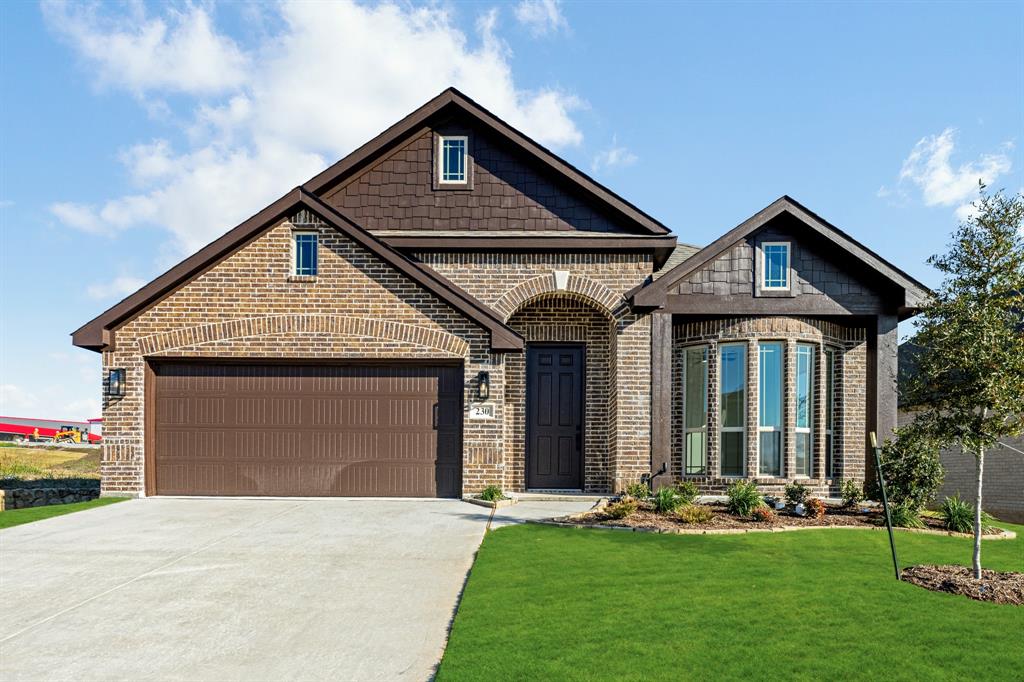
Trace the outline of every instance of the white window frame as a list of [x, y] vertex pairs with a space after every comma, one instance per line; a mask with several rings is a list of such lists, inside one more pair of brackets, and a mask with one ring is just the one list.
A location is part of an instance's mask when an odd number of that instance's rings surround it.
[[[750, 389], [748, 371], [750, 359], [749, 354], [749, 349], [746, 343], [726, 343], [719, 344], [717, 357], [718, 367], [718, 418], [719, 430], [718, 449], [718, 469], [720, 478], [747, 478], [747, 440], [746, 436], [748, 421], [747, 401]], [[742, 404], [743, 426], [737, 427], [725, 427], [722, 423], [721, 411], [722, 393], [721, 387], [722, 373], [722, 349], [737, 347], [743, 350], [743, 366], [744, 394]], [[741, 444], [742, 444], [741, 461], [743, 465], [742, 472], [738, 474], [724, 474], [723, 469], [723, 433], [742, 433]]]
[[[757, 373], [758, 385], [758, 447], [757, 476], [763, 477], [771, 476], [775, 478], [785, 477], [785, 429], [784, 425], [785, 415], [785, 374], [786, 344], [783, 340], [771, 339], [759, 339], [757, 344], [758, 354], [758, 369]], [[762, 346], [767, 344], [779, 345], [780, 350], [781, 370], [779, 404], [780, 413], [784, 423], [778, 426], [762, 426], [760, 422], [763, 396], [761, 382], [762, 359], [761, 354]], [[780, 470], [778, 474], [761, 474], [761, 460], [760, 433], [770, 433], [778, 432], [782, 434], [780, 458]]]
[[[760, 285], [762, 290], [767, 291], [789, 291], [791, 287], [791, 261], [792, 251], [791, 242], [785, 241], [775, 241], [771, 242], [762, 242], [760, 246], [761, 272], [761, 280]], [[785, 279], [785, 285], [781, 286], [768, 284], [768, 278], [766, 252], [766, 248], [771, 246], [783, 246], [786, 250]]]
[[824, 378], [823, 389], [827, 392], [824, 396], [826, 409], [823, 427], [827, 445], [823, 454], [827, 458], [825, 464], [825, 476], [835, 478], [835, 463], [834, 459], [835, 443], [834, 437], [835, 425], [835, 372], [837, 353], [835, 348], [825, 346], [822, 350], [822, 354]]
[[[796, 343], [794, 355], [794, 383], [793, 392], [794, 414], [794, 426], [796, 434], [808, 434], [808, 450], [807, 455], [810, 465], [810, 475], [795, 471], [793, 478], [812, 479], [815, 472], [815, 447], [813, 433], [815, 403], [814, 399], [815, 379], [815, 347], [812, 343]], [[799, 396], [799, 360], [802, 348], [810, 349], [810, 361], [808, 367], [808, 427], [798, 427], [798, 414], [796, 407]], [[794, 442], [794, 453], [796, 446]]]
[[[319, 232], [314, 230], [294, 230], [292, 233], [291, 246], [291, 275], [299, 277], [316, 277], [319, 271]], [[298, 273], [297, 248], [298, 236], [310, 235], [314, 237], [315, 248], [316, 270], [313, 274], [302, 274]]]
[[[457, 185], [466, 185], [469, 181], [469, 158], [468, 151], [469, 147], [467, 135], [438, 135], [438, 163], [437, 172], [438, 184]], [[460, 180], [449, 180], [445, 179], [444, 163], [446, 157], [444, 147], [445, 141], [461, 140], [463, 143], [463, 178]]]
[[[708, 476], [708, 433], [707, 424], [709, 416], [709, 391], [708, 387], [710, 348], [706, 343], [700, 345], [687, 346], [683, 350], [682, 375], [683, 409], [682, 415], [684, 436], [683, 447], [682, 470], [682, 476]], [[703, 411], [705, 416], [704, 423], [699, 427], [695, 428], [686, 426], [686, 414], [687, 406], [686, 402], [687, 382], [687, 354], [692, 350], [703, 350], [703, 374], [704, 400]], [[692, 473], [687, 471], [689, 456], [688, 448], [689, 444], [689, 436], [693, 433], [701, 433], [704, 439], [703, 452], [703, 473]]]

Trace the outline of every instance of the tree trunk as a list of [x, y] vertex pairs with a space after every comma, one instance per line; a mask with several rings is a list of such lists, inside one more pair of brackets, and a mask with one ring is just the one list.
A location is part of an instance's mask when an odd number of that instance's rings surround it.
[[975, 508], [974, 531], [973, 570], [975, 579], [981, 580], [981, 549], [982, 527], [982, 495], [984, 458], [985, 450], [983, 446], [978, 449], [976, 461], [976, 470], [977, 474], [976, 489], [976, 503]]

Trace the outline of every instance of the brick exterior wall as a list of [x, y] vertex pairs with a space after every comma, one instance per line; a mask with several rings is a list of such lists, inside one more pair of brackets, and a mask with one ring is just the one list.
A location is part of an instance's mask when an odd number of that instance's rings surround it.
[[[104, 494], [141, 494], [144, 490], [144, 390], [146, 358], [168, 357], [372, 359], [462, 359], [466, 378], [464, 401], [468, 406], [477, 372], [494, 364], [485, 332], [444, 303], [330, 227], [310, 222], [308, 214], [301, 214], [293, 222], [282, 222], [117, 330], [116, 347], [103, 353], [103, 369], [126, 368], [126, 396], [103, 404], [104, 440], [101, 467]], [[464, 486], [472, 491], [500, 480], [504, 430], [498, 422], [464, 420]], [[316, 278], [291, 276], [291, 234], [294, 227], [320, 231], [319, 273]]]
[[[672, 447], [671, 472], [674, 479], [682, 479], [685, 453], [684, 408], [684, 355], [686, 348], [701, 345], [708, 347], [708, 382], [707, 475], [686, 475], [708, 493], [721, 493], [736, 479], [720, 476], [719, 393], [719, 343], [744, 343], [746, 347], [746, 473], [764, 492], [781, 493], [786, 483], [795, 479], [795, 421], [796, 343], [807, 343], [815, 346], [814, 395], [812, 436], [815, 454], [813, 476], [800, 480], [818, 494], [837, 494], [843, 480], [849, 478], [863, 482], [866, 448], [866, 369], [867, 353], [866, 330], [808, 318], [758, 317], [694, 320], [681, 317], [673, 323], [673, 356]], [[783, 478], [758, 476], [759, 425], [759, 358], [758, 345], [759, 341], [782, 341], [784, 345], [783, 374]], [[825, 417], [823, 351], [826, 346], [835, 350], [834, 470], [831, 478], [825, 477], [825, 459], [819, 455], [825, 450], [824, 421]]]
[[[627, 312], [623, 295], [651, 274], [652, 263], [650, 255], [634, 254], [552, 253], [451, 253], [423, 252], [415, 255], [420, 260], [498, 312], [529, 341], [579, 341], [588, 336], [587, 367], [608, 374], [607, 400], [594, 395], [606, 408], [607, 416], [601, 419], [598, 407], [589, 403], [591, 397], [589, 384], [586, 430], [585, 475], [587, 489], [597, 492], [618, 491], [650, 471], [650, 317]], [[522, 453], [526, 433], [520, 412], [525, 404], [524, 358], [509, 354], [503, 358], [505, 379], [510, 384], [504, 400], [506, 407], [498, 406], [505, 426], [507, 452], [511, 453], [504, 480], [508, 489], [519, 490], [524, 483]], [[607, 370], [603, 368], [600, 347], [608, 347]], [[562, 290], [554, 272], [568, 273]], [[584, 332], [579, 321], [588, 318], [593, 329]], [[593, 436], [603, 433], [608, 445], [602, 446]]]

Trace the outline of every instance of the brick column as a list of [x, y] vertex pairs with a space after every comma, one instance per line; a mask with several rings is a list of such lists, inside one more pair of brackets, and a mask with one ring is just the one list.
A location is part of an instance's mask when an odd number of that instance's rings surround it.
[[783, 391], [783, 401], [784, 467], [783, 474], [785, 478], [792, 478], [797, 475], [795, 460], [795, 427], [796, 411], [795, 407], [796, 385], [796, 340], [791, 338], [785, 341]]
[[825, 433], [826, 397], [825, 389], [826, 385], [826, 366], [824, 350], [824, 344], [815, 344], [815, 356], [813, 364], [814, 368], [813, 402], [814, 410], [811, 416], [812, 422], [812, 445], [814, 454], [813, 465], [813, 477], [820, 481], [825, 480], [827, 454]]
[[746, 476], [751, 478], [759, 475], [758, 461], [759, 457], [759, 374], [759, 344], [757, 339], [753, 338], [747, 340], [746, 352], [747, 356], [746, 409]]
[[617, 325], [615, 382], [616, 386], [616, 433], [614, 490], [621, 490], [628, 484], [639, 480], [644, 473], [650, 472], [651, 418], [651, 320], [649, 315], [640, 316], [630, 313], [620, 318]]

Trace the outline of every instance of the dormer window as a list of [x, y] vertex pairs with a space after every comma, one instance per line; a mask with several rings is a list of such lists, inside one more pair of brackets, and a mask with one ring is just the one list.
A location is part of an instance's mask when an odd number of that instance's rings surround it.
[[761, 246], [762, 257], [761, 270], [762, 277], [761, 288], [765, 290], [789, 290], [790, 252], [790, 242], [764, 242]]
[[318, 258], [318, 234], [314, 232], [294, 232], [293, 237], [293, 247], [294, 261], [293, 275], [300, 276], [317, 276]]
[[467, 136], [439, 136], [438, 171], [438, 176], [440, 184], [468, 184], [468, 179], [468, 140]]

